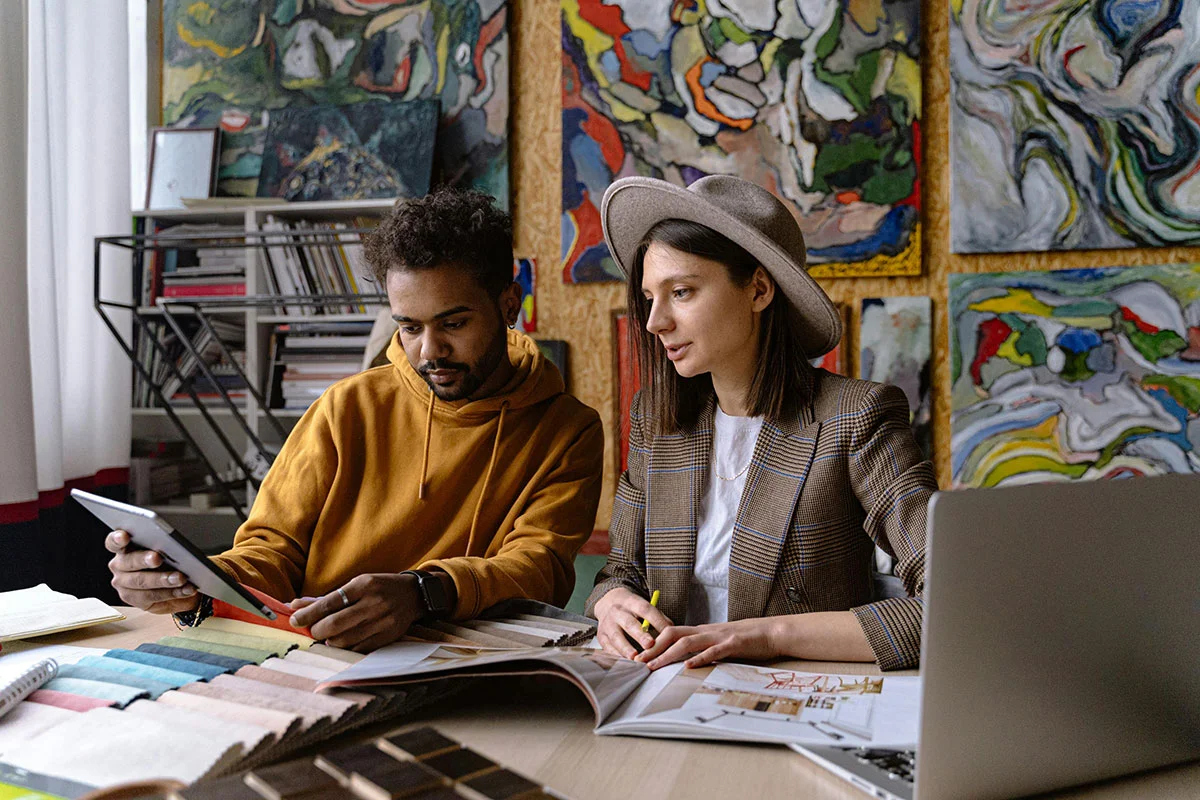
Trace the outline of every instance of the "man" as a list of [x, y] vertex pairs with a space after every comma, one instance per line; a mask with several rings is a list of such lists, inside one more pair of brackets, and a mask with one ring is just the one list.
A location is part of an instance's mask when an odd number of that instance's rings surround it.
[[[293, 624], [336, 646], [368, 651], [398, 639], [422, 617], [470, 618], [505, 598], [525, 597], [563, 605], [574, 587], [573, 559], [592, 530], [600, 492], [603, 446], [602, 426], [596, 412], [565, 393], [562, 378], [529, 337], [509, 331], [519, 315], [520, 287], [512, 281], [512, 221], [482, 193], [441, 189], [420, 200], [402, 202], [366, 241], [365, 251], [399, 328], [387, 352], [390, 362], [332, 385], [298, 422], [262, 484], [249, 517], [236, 534], [233, 548], [213, 560], [240, 582], [291, 603]], [[159, 553], [125, 550], [129, 536], [116, 530], [107, 537], [114, 586], [125, 603], [157, 613], [178, 613], [186, 624], [205, 614], [206, 605], [181, 574], [164, 569]]]

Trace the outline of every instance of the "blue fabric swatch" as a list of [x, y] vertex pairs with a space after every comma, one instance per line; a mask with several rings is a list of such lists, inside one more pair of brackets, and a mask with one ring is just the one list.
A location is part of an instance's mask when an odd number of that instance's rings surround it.
[[145, 690], [127, 686], [79, 678], [55, 678], [45, 684], [41, 688], [55, 691], [59, 691], [80, 696], [113, 701], [122, 708], [135, 700], [148, 698], [149, 693]]
[[151, 699], [156, 699], [163, 693], [177, 687], [161, 681], [87, 665], [73, 664], [59, 667], [58, 672], [58, 677], [82, 679], [131, 687], [147, 691]]
[[122, 649], [114, 649], [105, 653], [105, 657], [119, 659], [189, 674], [194, 675], [201, 680], [209, 680], [218, 675], [234, 672], [231, 668], [206, 664], [196, 661], [144, 652]]
[[90, 666], [145, 678], [167, 684], [173, 688], [178, 688], [198, 680], [194, 675], [126, 661], [99, 656], [88, 656], [81, 659], [76, 663], [83, 666]]

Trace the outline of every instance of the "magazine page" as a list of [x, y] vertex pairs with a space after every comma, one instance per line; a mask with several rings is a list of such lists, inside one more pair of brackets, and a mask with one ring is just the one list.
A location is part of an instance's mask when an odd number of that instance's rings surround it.
[[915, 676], [872, 676], [811, 673], [776, 667], [724, 663], [697, 670], [686, 670], [679, 663], [654, 672], [607, 722], [597, 729], [597, 733], [608, 734], [851, 746], [914, 747], [917, 739], [920, 678]]
[[393, 684], [445, 678], [549, 672], [572, 681], [584, 692], [596, 713], [598, 723], [614, 712], [650, 673], [645, 665], [589, 647], [537, 647], [503, 650], [472, 646], [399, 642], [381, 648], [318, 686], [318, 690], [359, 685]]

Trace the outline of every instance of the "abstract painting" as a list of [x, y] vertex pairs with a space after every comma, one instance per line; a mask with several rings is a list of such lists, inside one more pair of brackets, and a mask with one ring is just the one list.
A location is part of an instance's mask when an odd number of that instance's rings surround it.
[[843, 337], [834, 348], [824, 355], [818, 358], [810, 359], [811, 365], [816, 368], [820, 368], [832, 373], [842, 375], [847, 375], [847, 361], [846, 357], [849, 335], [849, 306], [835, 303], [838, 312], [843, 322]]
[[920, 274], [920, 210], [921, 106], [919, 1], [908, 0], [817, 0], [801, 3], [748, 0], [710, 0], [704, 3], [666, 0], [562, 0], [562, 181], [561, 255], [567, 283], [621, 279], [602, 238], [599, 211], [604, 190], [617, 178], [632, 175], [654, 176], [684, 186], [708, 174], [734, 174], [771, 190], [791, 208], [803, 230], [813, 274], [827, 276]]
[[1200, 102], [1196, 99], [1200, 81], [1200, 0], [1011, 4], [963, 0], [951, 4], [951, 247], [954, 252], [996, 252], [1200, 244]]
[[291, 201], [312, 201], [379, 198], [410, 198], [424, 196], [429, 190], [438, 113], [436, 101], [387, 102], [381, 101], [339, 106], [303, 106], [280, 109], [271, 113], [257, 190], [259, 197], [276, 197]]
[[535, 340], [543, 356], [547, 359], [559, 370], [564, 382], [565, 390], [569, 391], [567, 384], [568, 377], [567, 348], [567, 342], [562, 340]]
[[174, 127], [220, 126], [223, 133], [218, 193], [236, 196], [255, 196], [270, 114], [282, 108], [317, 105], [345, 105], [384, 100], [431, 100], [440, 102], [437, 159], [440, 183], [480, 189], [508, 206], [509, 45], [506, 0], [324, 0], [317, 2], [290, 0], [163, 0], [162, 123]]
[[860, 378], [894, 385], [902, 389], [909, 401], [910, 417], [914, 437], [928, 459], [932, 454], [932, 400], [931, 377], [932, 333], [932, 303], [929, 297], [889, 297], [863, 299], [860, 329]]
[[535, 260], [531, 258], [514, 258], [514, 281], [520, 285], [522, 294], [520, 315], [517, 324], [518, 328], [525, 333], [531, 333], [536, 331], [536, 301], [535, 297], [536, 277], [536, 267]]
[[952, 381], [951, 464], [954, 486], [965, 487], [1200, 471], [1200, 264], [950, 276], [950, 331]]

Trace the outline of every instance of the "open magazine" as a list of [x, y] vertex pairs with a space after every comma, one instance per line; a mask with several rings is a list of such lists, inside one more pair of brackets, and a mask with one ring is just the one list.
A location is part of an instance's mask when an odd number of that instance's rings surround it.
[[564, 678], [582, 690], [594, 708], [597, 734], [762, 742], [910, 748], [916, 745], [920, 678], [913, 676], [872, 676], [808, 673], [782, 667], [724, 663], [699, 669], [684, 669], [681, 662], [652, 672], [643, 664], [586, 647], [552, 647], [499, 650], [430, 643], [401, 642], [376, 651], [317, 688], [399, 684], [491, 675], [548, 674]]

